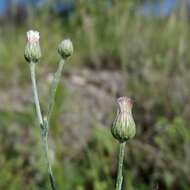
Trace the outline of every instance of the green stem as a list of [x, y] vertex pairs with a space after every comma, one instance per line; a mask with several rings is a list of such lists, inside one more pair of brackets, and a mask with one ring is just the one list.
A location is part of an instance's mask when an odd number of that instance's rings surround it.
[[41, 135], [42, 135], [42, 139], [44, 151], [46, 160], [47, 168], [48, 166], [48, 172], [51, 188], [52, 190], [56, 190], [55, 182], [51, 166], [48, 154], [49, 150], [48, 143], [48, 122], [46, 118], [44, 118], [44, 125]]
[[38, 121], [41, 127], [43, 124], [43, 118], [41, 112], [39, 100], [38, 95], [37, 87], [36, 82], [35, 67], [35, 63], [31, 62], [30, 65], [30, 69], [32, 84], [32, 88], [33, 92], [34, 100], [36, 111], [37, 116], [38, 120]]
[[123, 177], [122, 171], [124, 158], [124, 154], [126, 142], [122, 142], [124, 143], [120, 143], [119, 154], [118, 169], [117, 177], [116, 186], [116, 190], [121, 190], [122, 187]]
[[64, 59], [61, 59], [59, 63], [58, 68], [54, 76], [51, 89], [50, 102], [48, 108], [47, 119], [49, 124], [49, 121], [51, 117], [53, 108], [54, 108], [55, 101], [55, 97], [57, 89], [61, 76], [61, 75], [63, 68], [65, 62]]
[[[63, 68], [65, 62], [64, 59], [61, 59], [58, 65], [58, 67], [53, 79], [50, 96], [50, 102], [48, 106], [47, 120], [44, 121], [45, 124], [47, 129], [49, 129], [49, 122], [51, 117], [55, 102], [55, 98], [57, 89], [61, 76]], [[49, 160], [49, 159], [46, 159], [46, 160], [48, 167], [49, 178], [50, 180], [52, 190], [56, 190], [54, 179], [51, 167]], [[47, 137], [43, 140], [45, 140], [44, 145], [45, 152], [46, 158], [48, 158], [48, 146]], [[48, 130], [47, 133], [46, 135], [48, 135]]]
[[38, 95], [36, 80], [35, 69], [35, 65], [36, 63], [31, 62], [30, 65], [30, 70], [32, 83], [32, 87], [34, 99], [35, 106], [38, 120], [39, 124], [40, 124], [41, 134], [42, 143], [45, 156], [47, 168], [48, 168], [48, 172], [50, 181], [51, 188], [52, 190], [56, 190], [55, 182], [54, 179], [52, 171], [51, 166], [49, 159], [48, 150], [48, 124], [47, 119], [44, 119], [43, 121], [43, 117], [41, 111]]

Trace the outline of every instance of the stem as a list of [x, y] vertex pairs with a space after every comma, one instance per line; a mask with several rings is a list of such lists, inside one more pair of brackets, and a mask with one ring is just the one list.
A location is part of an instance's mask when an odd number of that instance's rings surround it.
[[31, 78], [32, 82], [32, 87], [34, 99], [35, 106], [37, 115], [38, 121], [41, 127], [43, 124], [43, 120], [41, 112], [39, 100], [38, 95], [37, 87], [36, 83], [35, 68], [35, 63], [31, 62], [30, 65]]
[[53, 108], [54, 108], [55, 101], [55, 97], [57, 89], [61, 76], [61, 75], [63, 68], [65, 62], [64, 59], [61, 59], [59, 63], [58, 68], [54, 76], [51, 89], [50, 102], [48, 108], [47, 119], [49, 124], [49, 121], [51, 117]]
[[46, 160], [47, 168], [48, 168], [48, 172], [51, 188], [52, 190], [56, 190], [55, 182], [51, 166], [48, 154], [49, 150], [48, 143], [48, 123], [46, 118], [44, 118], [44, 127], [42, 131], [41, 132], [42, 139], [44, 151], [45, 156]]
[[126, 142], [122, 142], [124, 143], [120, 143], [119, 154], [118, 170], [117, 176], [116, 189], [117, 190], [121, 190], [122, 186], [123, 178], [122, 171], [124, 158], [124, 154]]
[[35, 65], [36, 63], [31, 62], [30, 65], [30, 70], [32, 83], [32, 87], [34, 99], [38, 121], [40, 125], [41, 132], [41, 136], [43, 148], [45, 156], [47, 168], [48, 168], [49, 180], [50, 180], [51, 188], [52, 190], [56, 190], [55, 182], [54, 179], [48, 154], [48, 124], [47, 119], [43, 119], [40, 106], [38, 95], [36, 80], [35, 71]]

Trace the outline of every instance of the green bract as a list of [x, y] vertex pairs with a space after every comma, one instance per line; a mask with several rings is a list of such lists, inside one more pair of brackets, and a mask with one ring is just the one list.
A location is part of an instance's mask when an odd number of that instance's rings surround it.
[[30, 44], [28, 42], [25, 48], [24, 56], [27, 61], [30, 62], [38, 62], [41, 57], [41, 50], [39, 44]]
[[130, 99], [126, 97], [122, 97], [118, 99], [118, 104], [119, 106], [118, 110], [117, 115], [113, 123], [111, 130], [113, 136], [120, 142], [124, 142], [134, 137], [136, 133], [136, 128], [134, 120], [132, 114], [132, 104]]
[[59, 44], [58, 48], [58, 52], [61, 56], [61, 57], [65, 59], [66, 58], [67, 58], [72, 55], [74, 50], [73, 45], [70, 39], [66, 39], [64, 40]]

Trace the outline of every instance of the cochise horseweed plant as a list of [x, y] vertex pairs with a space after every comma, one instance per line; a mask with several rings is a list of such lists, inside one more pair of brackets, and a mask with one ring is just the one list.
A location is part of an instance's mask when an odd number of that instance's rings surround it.
[[[27, 43], [25, 49], [24, 55], [27, 62], [29, 63], [32, 83], [32, 87], [37, 118], [40, 128], [43, 149], [47, 167], [51, 188], [52, 190], [56, 190], [56, 187], [54, 178], [48, 153], [48, 139], [49, 123], [54, 105], [56, 90], [61, 77], [61, 75], [65, 61], [69, 57], [73, 54], [73, 47], [72, 42], [68, 39], [64, 40], [59, 44], [58, 49], [58, 53], [62, 56], [60, 61], [52, 83], [51, 90], [51, 95], [49, 104], [46, 116], [43, 116], [41, 110], [38, 94], [37, 86], [36, 81], [36, 67], [38, 62], [41, 57], [41, 51], [39, 43], [40, 36], [38, 31], [31, 30], [27, 32]], [[118, 106], [117, 115], [114, 121], [112, 126], [111, 131], [114, 137], [119, 141], [120, 145], [119, 155], [118, 170], [116, 185], [116, 190], [121, 190], [122, 186], [123, 178], [122, 172], [124, 157], [124, 152], [125, 146], [127, 141], [135, 136], [136, 130], [135, 123], [133, 119], [132, 112], [132, 103], [130, 98], [125, 97], [121, 97], [117, 99]]]
[[52, 111], [54, 106], [55, 96], [58, 84], [59, 83], [63, 67], [66, 60], [69, 57], [73, 54], [73, 47], [72, 42], [68, 39], [64, 40], [59, 44], [58, 48], [58, 52], [61, 56], [61, 59], [59, 63], [58, 68], [54, 76], [54, 77], [51, 88], [51, 95], [49, 104], [46, 116], [43, 116], [41, 110], [38, 94], [37, 86], [36, 81], [36, 69], [37, 63], [38, 63], [41, 56], [41, 51], [39, 43], [40, 36], [38, 31], [35, 31], [31, 30], [27, 32], [27, 42], [24, 53], [25, 58], [28, 63], [29, 63], [31, 76], [32, 83], [32, 87], [37, 118], [40, 127], [42, 143], [47, 166], [48, 172], [51, 188], [52, 190], [56, 190], [56, 187], [54, 178], [48, 153], [48, 137], [49, 123], [51, 116]]
[[122, 188], [123, 176], [122, 172], [124, 157], [124, 153], [126, 142], [130, 139], [134, 137], [136, 132], [136, 128], [132, 113], [132, 102], [130, 98], [125, 97], [121, 97], [117, 99], [118, 107], [117, 114], [112, 126], [111, 131], [113, 136], [119, 141], [120, 145], [119, 152], [118, 171], [116, 185], [116, 190], [121, 190]]

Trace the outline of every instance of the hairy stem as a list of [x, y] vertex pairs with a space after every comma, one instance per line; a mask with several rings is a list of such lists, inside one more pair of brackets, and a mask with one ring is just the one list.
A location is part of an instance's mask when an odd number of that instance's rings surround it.
[[123, 177], [122, 171], [124, 158], [124, 154], [126, 142], [122, 142], [124, 143], [120, 143], [119, 154], [118, 169], [117, 177], [116, 186], [116, 190], [121, 190], [122, 187]]
[[36, 80], [35, 69], [35, 63], [32, 63], [31, 61], [30, 66], [31, 77], [32, 83], [32, 88], [33, 92], [34, 100], [36, 111], [38, 121], [41, 127], [43, 124], [43, 117], [42, 117], [40, 105], [38, 95]]
[[41, 132], [43, 133], [41, 133], [43, 145], [45, 157], [46, 159], [46, 163], [48, 168], [48, 172], [51, 188], [52, 190], [56, 190], [55, 182], [52, 170], [51, 165], [49, 158], [48, 151], [49, 153], [48, 140], [48, 123], [46, 118], [44, 118], [44, 123], [43, 127], [44, 126], [42, 131]]
[[64, 59], [61, 59], [59, 63], [58, 68], [54, 76], [51, 89], [50, 102], [48, 108], [47, 119], [49, 124], [49, 121], [51, 117], [55, 102], [55, 97], [57, 89], [61, 76], [61, 75], [63, 68], [65, 62]]
[[33, 92], [34, 100], [36, 111], [38, 121], [40, 125], [41, 135], [42, 143], [45, 156], [46, 162], [46, 163], [48, 170], [49, 177], [51, 188], [52, 190], [56, 190], [55, 182], [54, 179], [53, 175], [49, 158], [48, 151], [48, 124], [47, 119], [44, 119], [43, 121], [43, 117], [41, 111], [38, 94], [36, 81], [35, 70], [35, 63], [31, 62], [30, 65], [30, 69], [32, 84], [32, 88]]

